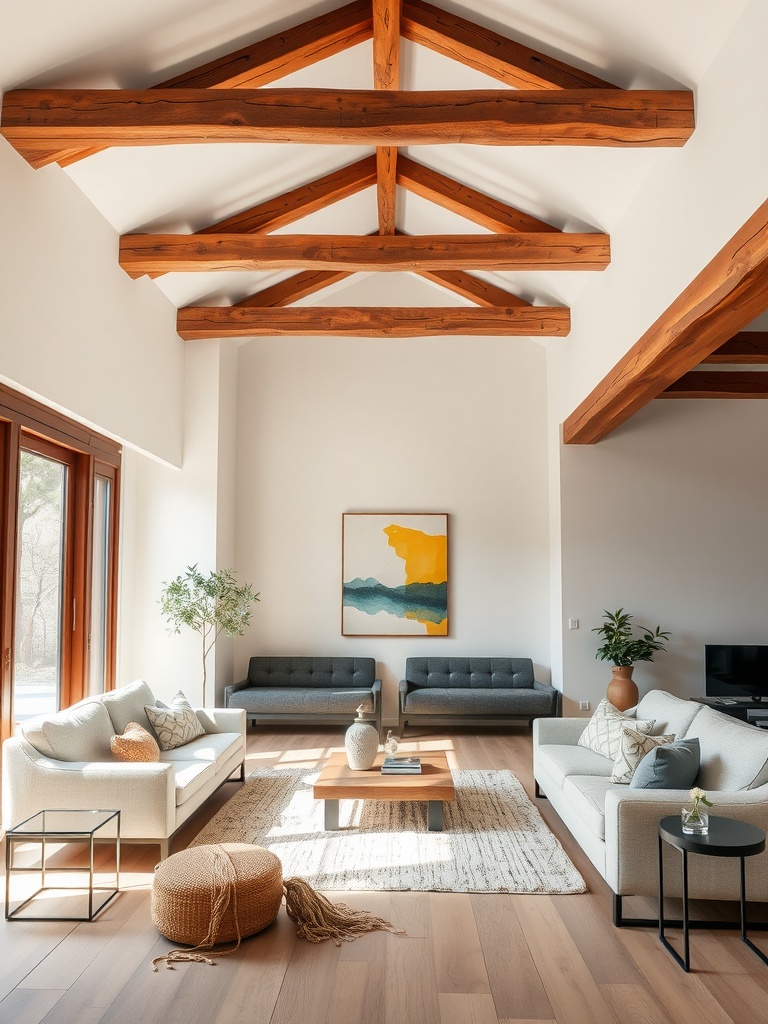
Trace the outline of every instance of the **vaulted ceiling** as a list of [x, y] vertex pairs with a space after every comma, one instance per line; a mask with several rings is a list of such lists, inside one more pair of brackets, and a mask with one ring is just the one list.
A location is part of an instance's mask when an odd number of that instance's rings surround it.
[[[679, 81], [694, 80], [718, 42], [705, 34], [692, 46], [673, 19], [668, 32], [686, 38], [688, 66], [667, 59], [659, 72], [638, 15], [621, 23], [596, 0], [584, 4], [583, 14], [595, 33], [581, 37], [569, 15], [532, 25], [529, 4], [480, 2], [472, 12], [448, 2], [449, 11], [418, 0], [357, 0], [338, 8], [293, 2], [207, 5], [220, 25], [194, 36], [195, 5], [172, 0], [188, 16], [167, 56], [149, 53], [148, 39], [163, 40], [167, 27], [152, 27], [148, 14], [144, 54], [131, 38], [70, 62], [21, 72], [3, 100], [2, 134], [34, 167], [59, 162], [121, 233], [119, 263], [133, 278], [149, 275], [179, 308], [177, 326], [182, 339], [313, 334], [406, 336], [491, 334], [541, 338], [567, 335], [581, 276], [603, 270], [611, 260], [608, 227], [617, 220], [658, 151], [684, 145], [694, 128], [693, 93]], [[353, 274], [388, 274], [386, 295], [395, 303], [401, 274], [416, 275], [434, 287], [419, 305], [328, 305]], [[711, 359], [753, 363], [765, 360], [766, 335], [753, 332]], [[716, 386], [700, 371], [695, 382], [672, 382], [666, 394], [689, 397]], [[731, 377], [726, 388], [742, 395], [756, 385]], [[234, 9], [238, 27], [227, 30], [227, 13]], [[738, 11], [722, 13], [724, 27]]]

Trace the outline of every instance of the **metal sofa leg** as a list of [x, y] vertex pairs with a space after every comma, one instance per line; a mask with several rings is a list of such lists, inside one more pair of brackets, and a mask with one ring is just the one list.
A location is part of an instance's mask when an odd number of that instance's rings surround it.
[[537, 780], [533, 780], [535, 781], [535, 797], [539, 799], [547, 799], [546, 795], [540, 788]]
[[615, 893], [612, 894], [613, 910], [613, 925], [618, 928], [623, 926], [622, 905], [622, 896]]

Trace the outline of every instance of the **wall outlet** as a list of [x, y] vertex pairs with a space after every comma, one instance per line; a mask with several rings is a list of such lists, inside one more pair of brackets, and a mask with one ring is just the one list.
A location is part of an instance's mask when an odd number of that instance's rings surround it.
[[571, 630], [579, 630], [579, 618], [569, 618], [568, 623], [568, 628]]
[[581, 701], [579, 704], [579, 711], [590, 711], [590, 701]]

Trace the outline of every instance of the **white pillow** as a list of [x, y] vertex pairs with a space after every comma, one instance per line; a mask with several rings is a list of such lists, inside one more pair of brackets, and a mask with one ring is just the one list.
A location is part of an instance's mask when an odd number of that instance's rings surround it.
[[675, 740], [675, 735], [651, 736], [625, 723], [622, 728], [619, 751], [614, 763], [614, 769], [610, 779], [611, 783], [629, 784], [641, 760], [655, 747], [671, 743]]
[[586, 747], [614, 761], [618, 755], [621, 741], [622, 726], [626, 722], [642, 733], [650, 733], [655, 723], [654, 721], [637, 721], [634, 716], [620, 712], [607, 698], [603, 698], [578, 741], [578, 745]]
[[144, 710], [155, 732], [161, 750], [165, 751], [175, 749], [190, 742], [197, 737], [205, 734], [205, 730], [182, 691], [178, 691], [170, 707], [160, 702], [154, 707], [147, 705]]
[[[110, 739], [113, 731], [111, 720], [100, 700], [87, 700], [31, 723], [28, 738], [43, 753], [61, 761], [78, 762], [111, 761]], [[33, 728], [38, 730], [44, 741], [38, 745], [33, 737]]]

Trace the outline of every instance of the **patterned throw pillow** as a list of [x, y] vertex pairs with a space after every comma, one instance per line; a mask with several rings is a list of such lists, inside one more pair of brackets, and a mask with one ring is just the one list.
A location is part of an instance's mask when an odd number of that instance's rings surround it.
[[140, 725], [130, 721], [126, 726], [122, 735], [115, 735], [111, 737], [110, 745], [112, 754], [115, 760], [130, 762], [159, 762], [160, 752], [158, 743], [150, 733]]
[[611, 783], [629, 784], [641, 760], [655, 747], [671, 743], [676, 739], [674, 734], [659, 736], [650, 736], [625, 723], [622, 729], [619, 752], [615, 760], [613, 773], [610, 779]]
[[636, 720], [633, 715], [624, 714], [605, 698], [600, 702], [577, 744], [586, 747], [614, 761], [618, 755], [621, 741], [621, 735], [623, 724], [627, 723], [642, 733], [650, 733], [655, 723], [654, 720], [642, 721]]
[[160, 749], [164, 751], [174, 749], [184, 745], [199, 736], [204, 735], [205, 731], [197, 716], [181, 690], [175, 696], [170, 707], [161, 702], [155, 707], [145, 705], [145, 710], [151, 724], [156, 733]]

